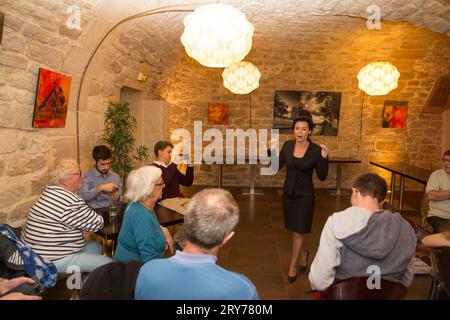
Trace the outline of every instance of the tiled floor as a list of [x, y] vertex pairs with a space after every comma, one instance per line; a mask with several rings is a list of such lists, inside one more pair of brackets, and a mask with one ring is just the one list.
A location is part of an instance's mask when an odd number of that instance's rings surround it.
[[[219, 264], [228, 269], [244, 274], [255, 284], [261, 299], [311, 299], [310, 295], [306, 293], [310, 288], [308, 273], [300, 274], [294, 283], [288, 284], [286, 274], [289, 262], [291, 250], [291, 234], [284, 228], [281, 204], [281, 197], [276, 189], [264, 189], [264, 195], [254, 196], [242, 195], [240, 188], [230, 188], [240, 206], [241, 214], [239, 223], [236, 229], [236, 234], [222, 249], [219, 256]], [[331, 213], [347, 208], [350, 200], [350, 196], [333, 196], [326, 190], [317, 190], [315, 212], [311, 234], [305, 239], [305, 244], [310, 253], [309, 264], [313, 259], [318, 246], [322, 228], [327, 218]], [[409, 289], [406, 299], [427, 299], [430, 282], [430, 276], [420, 276], [415, 278], [413, 284]], [[417, 207], [419, 199], [414, 193], [410, 194], [406, 193], [405, 200], [410, 207]], [[192, 186], [183, 192], [189, 197], [201, 188]], [[416, 213], [412, 212], [409, 217], [419, 221], [420, 217]]]

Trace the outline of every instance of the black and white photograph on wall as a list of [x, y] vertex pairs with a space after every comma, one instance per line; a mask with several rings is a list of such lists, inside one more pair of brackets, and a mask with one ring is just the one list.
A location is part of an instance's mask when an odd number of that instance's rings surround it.
[[282, 90], [275, 90], [274, 106], [273, 129], [280, 129], [280, 133], [290, 133], [292, 130], [292, 121], [297, 118], [302, 109], [310, 112], [312, 116], [314, 125], [312, 135], [336, 136], [338, 135], [341, 94], [340, 92], [306, 91]]

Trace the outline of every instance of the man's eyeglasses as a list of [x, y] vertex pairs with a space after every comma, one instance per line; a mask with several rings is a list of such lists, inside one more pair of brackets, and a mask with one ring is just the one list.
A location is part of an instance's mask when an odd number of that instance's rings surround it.
[[442, 158], [441, 161], [445, 164], [446, 163], [450, 163], [450, 159]]
[[82, 176], [82, 172], [80, 170], [80, 172], [67, 174], [70, 175], [76, 175], [81, 177]]
[[159, 184], [155, 184], [155, 186], [161, 186], [163, 189], [165, 186], [165, 184], [163, 183], [157, 183]]

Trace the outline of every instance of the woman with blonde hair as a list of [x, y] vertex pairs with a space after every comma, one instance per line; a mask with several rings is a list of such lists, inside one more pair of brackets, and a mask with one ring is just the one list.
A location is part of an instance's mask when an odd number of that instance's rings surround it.
[[138, 260], [145, 261], [149, 261], [156, 258], [163, 258], [165, 250], [168, 246], [173, 253], [173, 243], [171, 235], [166, 228], [160, 226], [156, 215], [154, 211], [154, 207], [161, 197], [164, 186], [161, 169], [153, 166], [145, 166], [131, 171], [127, 179], [126, 186], [126, 191], [125, 197], [130, 201], [125, 211], [123, 222], [118, 238], [117, 249], [113, 259], [117, 261]]

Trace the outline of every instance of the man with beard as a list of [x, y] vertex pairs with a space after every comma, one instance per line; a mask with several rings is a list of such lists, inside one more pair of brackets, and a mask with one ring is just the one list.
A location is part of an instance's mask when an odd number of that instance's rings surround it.
[[120, 177], [111, 170], [111, 151], [107, 146], [103, 145], [94, 147], [92, 155], [96, 166], [84, 174], [84, 179], [81, 192], [81, 196], [91, 208], [97, 211], [103, 208], [108, 208], [114, 200], [118, 204], [122, 203], [122, 198], [121, 194], [122, 184]]

